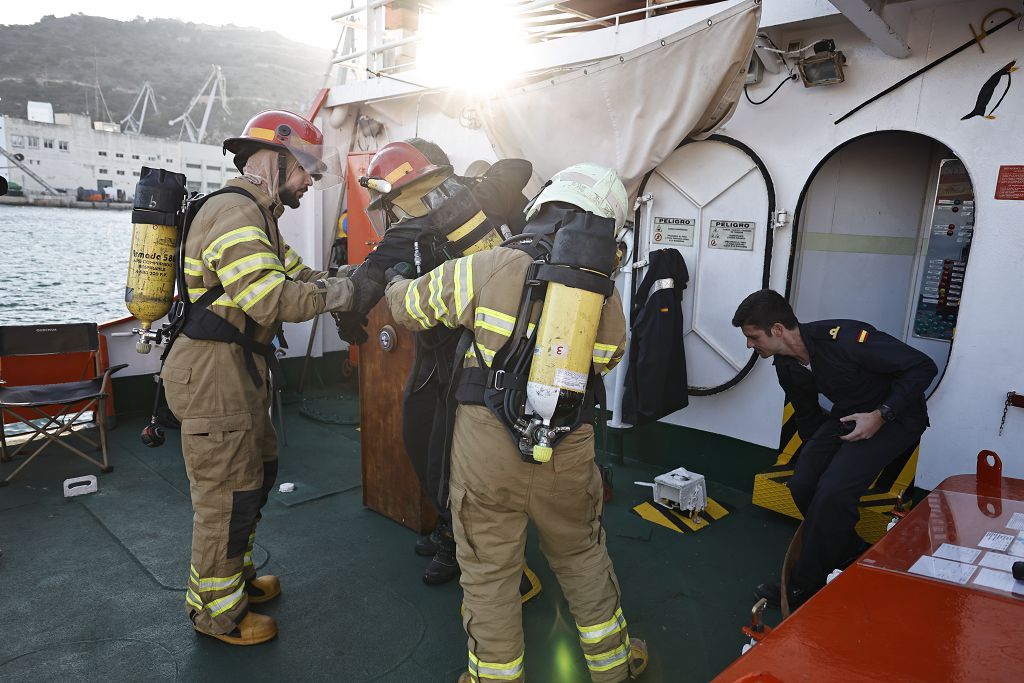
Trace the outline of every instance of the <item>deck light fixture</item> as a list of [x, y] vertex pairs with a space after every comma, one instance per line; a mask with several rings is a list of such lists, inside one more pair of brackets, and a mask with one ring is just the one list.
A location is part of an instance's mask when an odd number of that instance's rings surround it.
[[798, 69], [805, 87], [812, 87], [842, 83], [845, 79], [843, 69], [846, 59], [843, 53], [835, 49], [835, 42], [831, 40], [822, 40], [814, 44], [814, 54], [800, 59], [797, 63]]

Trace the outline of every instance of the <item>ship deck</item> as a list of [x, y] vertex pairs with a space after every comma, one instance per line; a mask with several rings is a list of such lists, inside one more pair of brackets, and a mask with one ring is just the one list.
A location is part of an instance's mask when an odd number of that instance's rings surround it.
[[[270, 643], [244, 649], [197, 636], [184, 613], [183, 596], [188, 570], [192, 513], [177, 431], [158, 449], [147, 449], [137, 439], [144, 417], [123, 418], [110, 435], [111, 474], [100, 475], [98, 493], [64, 499], [61, 481], [97, 471], [79, 459], [53, 446], [0, 493], [0, 680], [302, 680], [454, 682], [467, 663], [459, 610], [461, 591], [457, 582], [429, 588], [419, 578], [426, 561], [411, 552], [416, 534], [362, 506], [358, 426], [312, 420], [307, 415], [359, 416], [353, 386], [322, 389], [317, 396], [289, 396], [284, 410], [288, 444], [282, 447], [279, 482], [296, 482], [295, 493], [272, 493], [259, 528], [255, 558], [262, 573], [277, 573], [283, 583], [283, 597], [261, 608], [277, 619], [281, 635]], [[749, 620], [753, 585], [775, 575], [796, 522], [750, 504], [750, 493], [709, 480], [709, 494], [731, 512], [697, 533], [677, 533], [641, 519], [630, 508], [648, 497], [650, 489], [633, 485], [634, 480], [650, 481], [664, 469], [629, 460], [614, 466], [615, 498], [606, 508], [604, 520], [609, 547], [622, 588], [630, 635], [647, 640], [652, 660], [643, 681], [708, 681], [737, 657], [744, 640], [738, 628]], [[531, 530], [526, 559], [543, 581], [543, 593], [524, 608], [527, 677], [532, 681], [588, 681], [571, 614]], [[18, 463], [0, 463], [0, 479]]]

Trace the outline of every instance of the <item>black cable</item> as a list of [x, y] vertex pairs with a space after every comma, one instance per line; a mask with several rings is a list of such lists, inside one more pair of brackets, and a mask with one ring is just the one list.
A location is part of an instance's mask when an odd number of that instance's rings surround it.
[[775, 95], [786, 82], [797, 79], [797, 73], [792, 73], [779, 83], [773, 91], [765, 98], [759, 101], [755, 101], [750, 98], [746, 84], [744, 87], [744, 94], [747, 100], [753, 105], [757, 106], [765, 103]]

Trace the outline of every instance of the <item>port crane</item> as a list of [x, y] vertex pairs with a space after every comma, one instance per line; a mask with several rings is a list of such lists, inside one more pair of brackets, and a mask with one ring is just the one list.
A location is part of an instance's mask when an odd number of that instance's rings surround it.
[[[132, 107], [128, 115], [121, 120], [122, 130], [132, 134], [141, 134], [148, 106], [151, 102], [154, 112], [158, 112], [158, 110], [153, 89], [149, 81], [146, 81], [143, 86]], [[141, 104], [141, 109], [136, 119], [136, 111], [139, 110]]]
[[[205, 135], [211, 112], [213, 103], [219, 93], [223, 109], [227, 113], [231, 113], [227, 103], [226, 88], [226, 80], [219, 66], [214, 64], [204, 84], [199, 91], [192, 99], [186, 111], [180, 116], [170, 121], [169, 125], [173, 126], [181, 122], [182, 127], [179, 133], [179, 141], [186, 132], [190, 141], [194, 143], [201, 143]], [[201, 124], [197, 128], [190, 115], [195, 106], [206, 97], [206, 105]]]

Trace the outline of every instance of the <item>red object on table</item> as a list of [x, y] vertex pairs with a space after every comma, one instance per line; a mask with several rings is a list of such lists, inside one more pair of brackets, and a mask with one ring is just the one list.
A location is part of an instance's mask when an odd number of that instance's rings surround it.
[[[800, 681], [916, 681], [941, 682], [1024, 681], [1024, 595], [975, 584], [984, 567], [977, 566], [988, 550], [977, 545], [988, 530], [1015, 536], [1018, 532], [1005, 526], [1015, 513], [1024, 513], [1024, 479], [993, 477], [995, 466], [980, 462], [986, 451], [979, 455], [979, 475], [958, 475], [946, 479], [855, 563], [714, 679], [715, 683], [733, 683], [770, 676], [789, 683]], [[943, 543], [981, 550], [970, 564], [977, 565], [967, 584], [948, 582], [907, 572], [921, 557], [933, 554]]]

